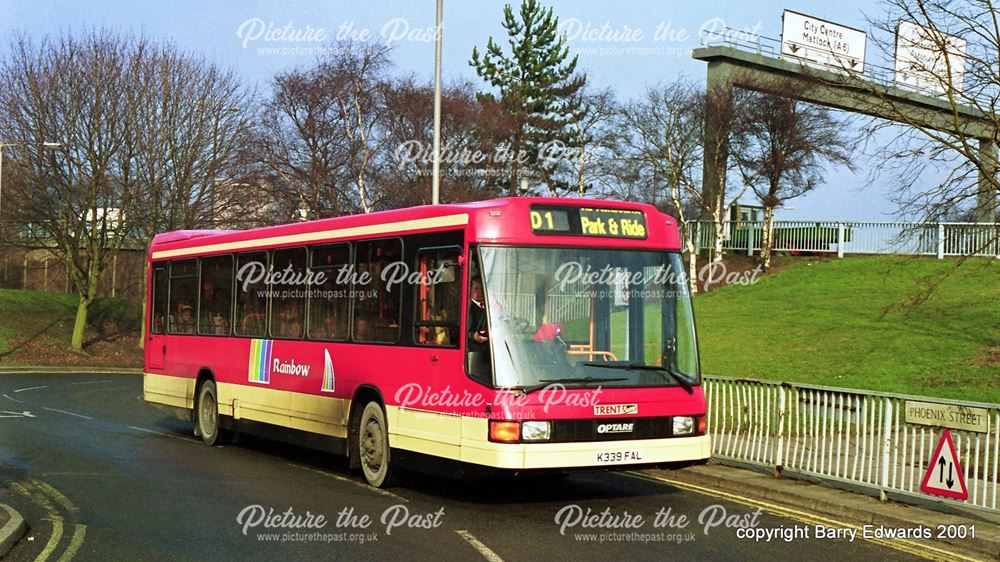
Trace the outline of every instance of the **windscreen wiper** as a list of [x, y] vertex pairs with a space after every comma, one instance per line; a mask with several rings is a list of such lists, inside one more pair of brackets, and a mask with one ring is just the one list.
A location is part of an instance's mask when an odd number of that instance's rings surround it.
[[596, 377], [588, 376], [583, 378], [575, 377], [571, 377], [555, 379], [541, 379], [538, 384], [529, 387], [525, 387], [521, 389], [526, 395], [546, 387], [553, 384], [563, 384], [582, 383], [587, 384], [624, 381], [629, 379], [625, 377]]
[[647, 365], [635, 363], [622, 364], [593, 362], [585, 362], [584, 366], [601, 367], [611, 369], [648, 371], [656, 372], [665, 375], [674, 380], [689, 394], [693, 394], [693, 386], [686, 376], [679, 372], [665, 367], [653, 365]]

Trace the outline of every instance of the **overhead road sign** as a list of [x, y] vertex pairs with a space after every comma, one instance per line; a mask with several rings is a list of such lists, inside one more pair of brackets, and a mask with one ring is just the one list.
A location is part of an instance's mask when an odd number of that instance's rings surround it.
[[867, 38], [866, 32], [789, 10], [784, 10], [782, 18], [781, 53], [783, 57], [798, 59], [802, 62], [828, 70], [838, 70], [855, 73], [863, 73]]
[[949, 88], [958, 94], [962, 91], [964, 76], [965, 55], [967, 43], [965, 39], [945, 34], [937, 30], [924, 27], [909, 21], [901, 21], [897, 27], [895, 51], [895, 81], [899, 85], [935, 95], [947, 95]]

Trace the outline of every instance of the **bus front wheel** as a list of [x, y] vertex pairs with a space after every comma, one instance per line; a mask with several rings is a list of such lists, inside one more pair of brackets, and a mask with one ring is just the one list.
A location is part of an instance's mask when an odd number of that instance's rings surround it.
[[391, 482], [390, 460], [391, 452], [389, 443], [385, 413], [378, 402], [372, 401], [367, 404], [362, 413], [358, 430], [358, 440], [357, 449], [362, 470], [366, 481], [375, 488], [388, 486]]
[[219, 441], [222, 431], [219, 423], [217, 391], [215, 382], [207, 379], [199, 388], [196, 410], [196, 428], [204, 443], [210, 446], [214, 445]]

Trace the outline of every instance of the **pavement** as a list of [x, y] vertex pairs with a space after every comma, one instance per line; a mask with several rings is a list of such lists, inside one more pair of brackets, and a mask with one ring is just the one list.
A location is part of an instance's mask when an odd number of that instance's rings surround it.
[[[657, 478], [673, 482], [693, 490], [702, 489], [753, 498], [783, 508], [793, 508], [827, 516], [830, 525], [840, 527], [873, 525], [893, 529], [912, 529], [918, 526], [929, 528], [936, 539], [930, 540], [912, 539], [917, 543], [924, 544], [931, 548], [947, 545], [949, 551], [959, 551], [974, 559], [1000, 560], [1000, 515], [972, 509], [956, 513], [949, 513], [894, 501], [883, 501], [863, 494], [833, 488], [820, 482], [812, 482], [786, 477], [777, 477], [769, 473], [712, 463], [708, 465], [675, 471], [646, 471]], [[974, 537], [958, 538], [938, 537], [939, 526], [949, 529], [948, 525], [969, 527], [975, 525]]]
[[21, 514], [6, 504], [0, 504], [0, 558], [7, 554], [10, 550], [26, 533], [26, 526], [25, 521]]

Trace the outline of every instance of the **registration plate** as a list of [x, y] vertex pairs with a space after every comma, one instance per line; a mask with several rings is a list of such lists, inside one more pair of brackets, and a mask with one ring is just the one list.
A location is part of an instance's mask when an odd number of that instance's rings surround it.
[[627, 450], [625, 451], [612, 451], [598, 452], [596, 458], [596, 462], [600, 464], [609, 463], [640, 462], [643, 460], [642, 452], [638, 450]]

